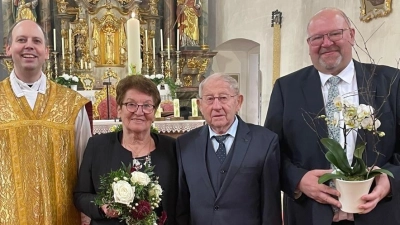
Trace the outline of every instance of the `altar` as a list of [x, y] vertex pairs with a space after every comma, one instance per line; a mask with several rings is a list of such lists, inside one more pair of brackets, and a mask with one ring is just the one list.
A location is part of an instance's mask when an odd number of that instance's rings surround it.
[[[155, 121], [154, 126], [156, 127], [160, 134], [164, 134], [171, 137], [176, 138], [184, 133], [201, 126], [205, 125], [205, 120], [174, 120], [176, 121], [169, 120], [164, 121]], [[111, 132], [109, 131], [112, 126], [121, 124], [121, 122], [117, 120], [93, 120], [93, 134], [99, 134]]]

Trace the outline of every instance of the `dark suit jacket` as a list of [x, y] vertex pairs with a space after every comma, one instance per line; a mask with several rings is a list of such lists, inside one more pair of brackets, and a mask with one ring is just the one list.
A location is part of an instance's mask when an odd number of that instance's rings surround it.
[[[265, 126], [278, 134], [282, 153], [282, 162], [281, 185], [283, 190], [286, 194], [284, 202], [284, 215], [285, 225], [311, 225], [315, 224], [322, 225], [332, 224], [333, 213], [330, 205], [322, 205], [304, 195], [300, 199], [294, 200], [294, 192], [303, 175], [310, 170], [319, 169], [329, 169], [330, 165], [324, 155], [325, 149], [323, 149], [315, 132], [309, 127], [310, 119], [305, 112], [313, 116], [321, 114], [325, 114], [323, 97], [321, 89], [321, 81], [317, 70], [312, 65], [277, 80], [273, 90], [265, 124]], [[355, 215], [356, 224], [370, 225], [381, 224], [400, 224], [400, 214], [398, 210], [400, 203], [400, 135], [400, 100], [399, 71], [387, 66], [376, 66], [364, 64], [354, 61], [356, 72], [360, 104], [372, 104], [376, 110], [385, 101], [380, 111], [379, 118], [382, 124], [378, 130], [386, 132], [386, 136], [382, 138], [377, 147], [380, 152], [384, 154], [377, 162], [377, 166], [389, 169], [394, 175], [396, 179], [390, 179], [392, 193], [392, 197], [383, 199], [373, 211], [365, 215]], [[321, 124], [317, 124], [317, 132], [320, 137], [327, 137], [326, 124], [321, 120]], [[371, 165], [376, 157], [369, 145], [366, 150], [369, 160], [367, 164]], [[372, 81], [369, 95], [371, 99], [367, 101], [367, 96], [364, 92], [368, 80]]]
[[177, 152], [179, 168], [179, 190], [177, 212], [177, 224], [182, 225], [231, 225], [235, 224], [252, 225], [281, 225], [281, 212], [279, 178], [280, 157], [278, 139], [277, 135], [262, 127], [245, 123], [238, 117], [239, 121], [234, 144], [233, 154], [231, 163], [221, 187], [219, 193], [215, 193], [211, 183], [206, 164], [206, 150], [209, 137], [208, 125], [193, 130], [177, 138]]
[[[74, 193], [74, 201], [75, 205], [79, 210], [92, 218], [91, 224], [96, 225], [103, 225], [126, 224], [120, 223], [118, 219], [106, 219], [101, 209], [92, 202], [99, 192], [100, 180], [100, 176], [106, 175], [112, 170], [117, 170], [121, 167], [123, 162], [126, 165], [132, 164], [132, 157], [131, 153], [123, 148], [118, 138], [119, 133], [109, 133], [105, 134], [97, 135], [89, 139], [84, 155], [83, 160], [79, 172], [78, 181]], [[167, 213], [167, 225], [175, 225], [175, 215], [177, 192], [177, 176], [178, 174], [176, 156], [176, 147], [175, 140], [169, 137], [152, 133], [151, 135], [155, 142], [156, 148], [151, 154], [151, 160], [153, 165], [155, 165], [154, 172], [159, 178], [159, 183], [163, 189], [162, 202], [162, 207]]]

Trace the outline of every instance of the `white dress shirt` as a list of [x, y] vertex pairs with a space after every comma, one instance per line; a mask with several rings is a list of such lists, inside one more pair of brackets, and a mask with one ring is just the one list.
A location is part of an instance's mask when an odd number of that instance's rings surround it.
[[[341, 80], [338, 84], [339, 95], [341, 96], [349, 102], [357, 106], [359, 105], [359, 98], [355, 67], [354, 66], [354, 62], [351, 60], [347, 67], [337, 75]], [[348, 161], [351, 166], [353, 155], [356, 144], [357, 134], [357, 130], [352, 130], [346, 137], [347, 144], [346, 151]], [[323, 95], [325, 105], [326, 107], [328, 96], [329, 84], [327, 84], [327, 80], [333, 75], [320, 73], [319, 71], [321, 82], [321, 87]], [[354, 217], [353, 214], [347, 213], [340, 211], [334, 215], [333, 221], [336, 222], [343, 220], [347, 220], [354, 221]], [[345, 138], [343, 132], [340, 132], [340, 143], [343, 148]], [[340, 111], [340, 118], [342, 121], [343, 116]], [[340, 127], [343, 127], [343, 121], [340, 122]]]
[[[43, 72], [38, 81], [34, 82], [30, 88], [26, 83], [17, 78], [13, 70], [10, 75], [10, 79], [11, 87], [14, 93], [18, 97], [26, 96], [25, 97], [28, 103], [33, 111], [38, 94], [46, 94], [47, 80]], [[76, 156], [79, 167], [80, 166], [87, 143], [88, 140], [91, 136], [90, 122], [84, 105], [80, 110], [75, 121], [75, 144]]]

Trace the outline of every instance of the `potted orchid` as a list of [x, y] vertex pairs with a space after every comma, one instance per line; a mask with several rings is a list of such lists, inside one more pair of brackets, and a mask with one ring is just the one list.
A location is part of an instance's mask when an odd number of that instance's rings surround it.
[[[330, 180], [334, 181], [336, 187], [341, 194], [339, 200], [342, 205], [342, 211], [350, 213], [359, 213], [358, 205], [362, 203], [361, 197], [369, 192], [374, 177], [381, 174], [386, 174], [391, 177], [394, 175], [388, 170], [377, 168], [373, 165], [367, 168], [365, 149], [367, 144], [372, 144], [375, 152], [377, 152], [377, 158], [379, 154], [374, 143], [368, 143], [364, 140], [354, 148], [353, 162], [352, 166], [347, 159], [346, 150], [337, 141], [330, 138], [322, 138], [321, 142], [327, 150], [325, 154], [326, 159], [333, 165], [334, 169], [333, 173], [327, 173], [320, 177], [318, 183], [324, 183]], [[385, 133], [377, 130], [381, 124], [376, 115], [375, 109], [369, 105], [361, 104], [357, 106], [346, 100], [345, 96], [339, 96], [332, 100], [338, 112], [334, 114], [333, 120], [328, 120], [325, 115], [317, 117], [324, 119], [327, 124], [331, 124], [339, 127], [344, 134], [344, 146], [346, 146], [346, 138], [352, 131], [356, 131], [359, 137], [363, 137], [359, 133], [360, 129], [367, 133], [371, 133], [377, 139], [384, 137]], [[352, 192], [353, 187], [356, 191]]]

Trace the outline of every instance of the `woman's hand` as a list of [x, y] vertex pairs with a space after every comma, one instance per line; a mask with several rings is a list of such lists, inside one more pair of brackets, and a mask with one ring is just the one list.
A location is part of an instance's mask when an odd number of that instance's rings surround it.
[[109, 208], [108, 205], [102, 205], [101, 208], [105, 214], [107, 218], [117, 218], [119, 215], [118, 211], [114, 210]]

